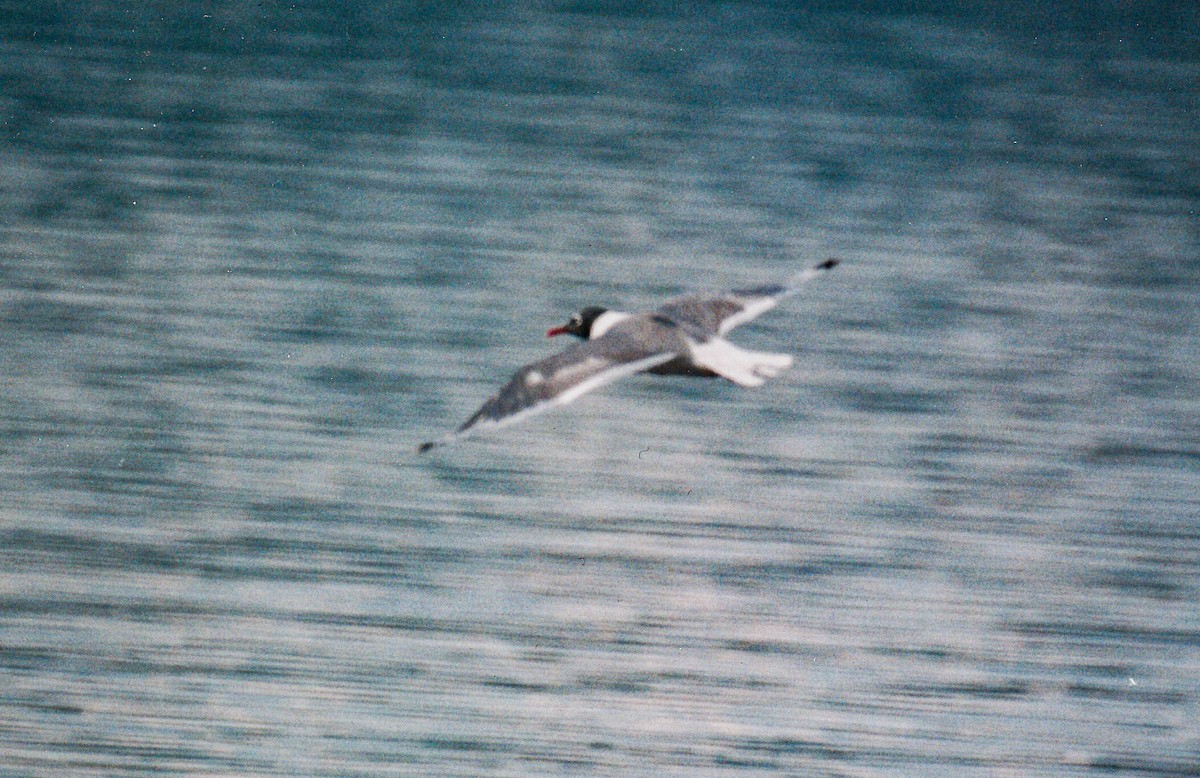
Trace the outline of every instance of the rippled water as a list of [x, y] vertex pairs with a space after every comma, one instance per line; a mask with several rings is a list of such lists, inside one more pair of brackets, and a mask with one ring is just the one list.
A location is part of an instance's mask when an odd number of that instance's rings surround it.
[[[794, 14], [739, 2], [714, 7], [473, 9], [227, 5], [177, 16], [102, 4], [14, 9], [0, 25], [0, 242], [0, 775], [114, 775], [1196, 775], [1200, 758], [1200, 262], [1197, 10], [1101, 4], [1087, 15], [989, 10], [866, 15], [833, 7]], [[682, 290], [766, 283], [831, 254], [844, 265], [733, 338], [742, 345], [797, 354], [794, 370], [753, 392], [718, 382], [636, 377], [524, 425], [419, 458], [412, 446], [459, 424], [519, 365], [553, 350], [540, 334], [584, 303], [639, 309]]]

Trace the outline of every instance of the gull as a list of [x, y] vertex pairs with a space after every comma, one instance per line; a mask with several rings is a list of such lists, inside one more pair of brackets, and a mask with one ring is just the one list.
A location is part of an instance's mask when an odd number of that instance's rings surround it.
[[419, 453], [487, 431], [504, 427], [571, 402], [583, 395], [626, 376], [639, 373], [723, 378], [744, 387], [758, 387], [792, 365], [791, 355], [754, 351], [738, 347], [724, 337], [730, 330], [753, 319], [799, 291], [804, 284], [838, 265], [838, 259], [827, 259], [779, 284], [765, 285], [719, 293], [690, 295], [670, 300], [651, 312], [630, 313], [589, 305], [572, 315], [566, 324], [549, 329], [546, 336], [573, 335], [581, 341], [556, 354], [523, 367], [455, 431], [417, 446]]

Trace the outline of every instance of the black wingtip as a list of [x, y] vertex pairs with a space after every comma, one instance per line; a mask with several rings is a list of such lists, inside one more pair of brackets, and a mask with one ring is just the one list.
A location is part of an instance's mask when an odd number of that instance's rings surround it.
[[417, 446], [416, 451], [418, 454], [426, 452], [433, 448], [437, 445], [434, 441], [428, 441], [424, 442]]
[[829, 258], [815, 266], [815, 269], [820, 270], [827, 270], [839, 265], [840, 260], [833, 258]]

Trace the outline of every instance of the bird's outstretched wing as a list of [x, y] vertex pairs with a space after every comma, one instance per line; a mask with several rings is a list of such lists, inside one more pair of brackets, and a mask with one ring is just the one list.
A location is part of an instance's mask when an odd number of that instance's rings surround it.
[[692, 326], [710, 335], [723, 335], [736, 327], [753, 319], [773, 307], [782, 299], [797, 293], [804, 284], [838, 264], [837, 259], [828, 259], [795, 275], [785, 283], [761, 286], [712, 295], [703, 294], [686, 296], [669, 301], [658, 309], [657, 313], [683, 324]]
[[649, 315], [631, 317], [599, 338], [579, 343], [557, 354], [521, 368], [503, 388], [484, 403], [482, 407], [455, 431], [439, 439], [422, 443], [417, 450], [421, 452], [462, 439], [481, 431], [509, 425], [540, 413], [569, 403], [586, 393], [624, 377], [664, 363], [676, 357], [686, 342], [673, 322]]

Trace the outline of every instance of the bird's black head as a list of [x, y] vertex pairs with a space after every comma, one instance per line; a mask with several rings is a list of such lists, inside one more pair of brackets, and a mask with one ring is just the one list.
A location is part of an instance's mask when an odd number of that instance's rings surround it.
[[552, 337], [564, 334], [570, 334], [585, 340], [589, 338], [593, 324], [607, 309], [595, 306], [589, 306], [572, 315], [565, 325], [552, 328], [547, 331], [547, 337]]

